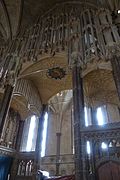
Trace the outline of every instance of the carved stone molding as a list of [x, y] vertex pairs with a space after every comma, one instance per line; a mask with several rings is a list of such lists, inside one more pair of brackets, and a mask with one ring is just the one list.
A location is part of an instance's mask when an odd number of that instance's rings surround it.
[[15, 54], [9, 54], [5, 57], [4, 61], [5, 61], [1, 68], [2, 68], [0, 80], [0, 86], [4, 87], [3, 88], [7, 85], [10, 85], [14, 87], [16, 83], [16, 79], [20, 71], [21, 67], [20, 56], [19, 58], [18, 54], [14, 53]]
[[16, 153], [17, 152], [13, 149], [2, 146], [0, 146], [0, 153], [1, 155], [5, 155], [14, 156]]
[[106, 46], [106, 59], [108, 59], [109, 60], [114, 58], [114, 56], [120, 57], [120, 43], [113, 43], [110, 45]]
[[84, 66], [84, 62], [83, 64], [82, 58], [80, 54], [81, 53], [75, 52], [74, 52], [70, 55], [70, 59], [69, 64], [72, 69], [74, 66], [75, 66], [83, 68]]
[[86, 128], [85, 128], [81, 131], [82, 135], [83, 140], [84, 139], [87, 139], [96, 141], [98, 140], [102, 142], [105, 140], [114, 139], [118, 139], [120, 138], [120, 134], [119, 127], [120, 123], [119, 122], [117, 123], [113, 123], [105, 125], [103, 126], [105, 127], [94, 126], [90, 126]]

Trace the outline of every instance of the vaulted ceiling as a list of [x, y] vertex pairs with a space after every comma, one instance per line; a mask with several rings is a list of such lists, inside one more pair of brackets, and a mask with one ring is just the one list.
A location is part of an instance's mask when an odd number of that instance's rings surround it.
[[[67, 0], [12, 0], [0, 0], [0, 46], [4, 44], [9, 40], [13, 39], [17, 35], [21, 34], [36, 23], [42, 15], [54, 6], [61, 3], [70, 2]], [[42, 103], [46, 103], [50, 98], [59, 92], [65, 90], [72, 88], [72, 83], [71, 72], [68, 67], [68, 64], [66, 56], [63, 57], [55, 57], [56, 59], [52, 58], [54, 57], [48, 58], [44, 58], [44, 60], [33, 64], [28, 63], [27, 65], [25, 64], [20, 76], [22, 78], [30, 79], [38, 89], [42, 102]], [[102, 72], [98, 73], [94, 72], [93, 74], [89, 74], [89, 77], [85, 77], [85, 89], [86, 97], [91, 96], [96, 96], [96, 100], [103, 99], [105, 103], [109, 98], [109, 102], [114, 103], [113, 100], [118, 101], [115, 91], [116, 91], [111, 73], [112, 72]], [[75, 2], [82, 3], [85, 7], [87, 3], [92, 4], [97, 7], [103, 6], [104, 7], [108, 7], [111, 11], [115, 11], [120, 9], [120, 0], [75, 0], [77, 1], [71, 0], [70, 3]], [[48, 70], [55, 69], [53, 68], [58, 67], [66, 71], [66, 76], [61, 79], [57, 79], [48, 76]], [[100, 73], [105, 75], [100, 78], [108, 77], [101, 88], [97, 87], [98, 82]], [[98, 96], [98, 90], [106, 94], [101, 97]], [[100, 86], [101, 86], [101, 81], [99, 82]], [[54, 75], [57, 76], [55, 71]], [[59, 75], [59, 72], [57, 72], [57, 75]], [[107, 89], [109, 92], [107, 94]], [[112, 85], [113, 89], [111, 89]], [[66, 94], [64, 97], [65, 98]]]
[[[29, 0], [0, 0], [0, 44], [2, 44], [6, 42], [9, 39], [13, 38], [17, 34], [24, 31], [26, 29], [36, 22], [41, 15], [42, 14], [43, 14], [55, 5], [63, 2], [67, 2], [68, 0], [64, 1], [66, 0]], [[118, 0], [76, 0], [76, 1], [81, 3], [83, 2], [85, 6], [85, 3], [91, 3], [95, 5], [100, 5], [109, 7], [112, 11], [120, 8], [120, 1]], [[72, 0], [71, 2], [76, 2]]]
[[[51, 57], [43, 59], [38, 62], [33, 64], [24, 70], [19, 77], [20, 78], [24, 78], [32, 80], [32, 81], [37, 88], [39, 92], [42, 102], [43, 103], [47, 103], [47, 102], [51, 97], [55, 95], [59, 92], [63, 90], [71, 89], [72, 88], [72, 84], [71, 71], [68, 67], [68, 64], [66, 56], [62, 57], [58, 56], [60, 57]], [[55, 71], [50, 75], [49, 75], [48, 71]], [[65, 71], [65, 76], [64, 74]], [[56, 69], [57, 68], [59, 69]]]

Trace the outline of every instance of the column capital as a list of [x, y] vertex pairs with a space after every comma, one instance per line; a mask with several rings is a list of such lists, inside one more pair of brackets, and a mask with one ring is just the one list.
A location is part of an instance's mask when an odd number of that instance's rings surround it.
[[70, 59], [69, 64], [71, 68], [75, 67], [75, 66], [83, 68], [84, 64], [84, 62], [82, 60], [81, 54], [78, 52], [72, 52], [70, 56]]
[[106, 57], [108, 60], [113, 59], [114, 56], [119, 57], [120, 57], [120, 43], [113, 43], [107, 46], [106, 47]]
[[59, 136], [61, 136], [61, 134], [62, 133], [58, 132], [56, 134], [57, 138]]
[[8, 85], [12, 85], [10, 86], [14, 87], [16, 83], [16, 80], [14, 76], [14, 72], [10, 71], [12, 72], [8, 72], [5, 82], [4, 86]]

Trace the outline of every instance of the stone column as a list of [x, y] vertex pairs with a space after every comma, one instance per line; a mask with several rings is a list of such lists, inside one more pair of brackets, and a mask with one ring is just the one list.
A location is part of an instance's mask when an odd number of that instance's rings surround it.
[[23, 133], [24, 125], [25, 121], [21, 120], [20, 119], [19, 124], [18, 132], [15, 145], [16, 151], [19, 151], [20, 149], [22, 137]]
[[59, 172], [60, 162], [59, 163], [60, 159], [60, 145], [61, 137], [61, 133], [59, 132], [57, 133], [56, 134], [56, 139], [57, 137], [56, 146], [56, 176], [59, 176]]
[[118, 58], [118, 56], [114, 54], [112, 58], [111, 59], [112, 70], [114, 79], [118, 94], [119, 99], [120, 101], [120, 54]]
[[11, 100], [14, 87], [13, 86], [8, 84], [5, 89], [5, 90], [2, 100], [0, 107], [0, 135], [1, 137], [3, 127], [7, 116]]
[[17, 176], [18, 167], [19, 163], [18, 165], [19, 161], [18, 159], [19, 157], [19, 152], [21, 143], [22, 135], [24, 126], [24, 122], [26, 122], [21, 120], [19, 122], [19, 127], [17, 136], [16, 140], [17, 140], [15, 145], [16, 153], [14, 157], [11, 169], [10, 174], [10, 180], [15, 180], [16, 174]]
[[14, 55], [8, 55], [5, 60], [5, 62], [2, 68], [3, 68], [3, 73], [0, 79], [0, 86], [5, 88], [4, 93], [1, 104], [0, 105], [0, 137], [2, 132], [2, 131], [7, 115], [10, 105], [10, 104], [12, 97], [13, 92], [16, 82], [17, 78], [21, 68], [20, 57], [19, 58], [17, 54], [16, 54], [12, 54]]
[[112, 16], [110, 11], [106, 9], [100, 9], [98, 12], [96, 17], [97, 17], [100, 38], [101, 39], [103, 40], [102, 43], [104, 46], [106, 60], [110, 60], [112, 66], [113, 74], [113, 75], [115, 82], [118, 93], [119, 99], [120, 99], [120, 66], [120, 35], [119, 35], [117, 26], [114, 23], [114, 18]]
[[111, 61], [113, 76], [117, 90], [118, 96], [120, 101], [120, 44], [114, 43], [116, 44], [111, 45], [113, 46], [108, 46], [107, 48], [107, 52], [109, 60]]
[[92, 172], [91, 176], [92, 180], [96, 180], [96, 173], [95, 160], [95, 142], [93, 140], [89, 143], [91, 143], [91, 151], [92, 149], [91, 154], [91, 162], [92, 170], [91, 168]]
[[93, 107], [89, 108], [91, 109], [91, 115], [92, 125], [97, 125], [97, 112], [95, 108]]
[[41, 148], [42, 134], [44, 120], [44, 116], [46, 111], [46, 107], [48, 106], [44, 105], [43, 105], [41, 114], [39, 119], [38, 126], [37, 138], [36, 143], [35, 157], [36, 163], [36, 167], [37, 165], [36, 170], [39, 170], [40, 169], [40, 165], [41, 153]]
[[74, 122], [74, 137], [75, 155], [75, 179], [77, 180], [81, 180], [85, 179], [83, 174], [83, 158], [82, 149], [83, 151], [81, 136], [81, 132], [80, 132], [85, 123], [84, 120], [84, 104], [83, 87], [83, 79], [81, 77], [81, 71], [78, 60], [78, 58], [77, 56], [74, 60], [73, 58], [72, 69], [72, 73], [73, 91], [73, 104]]
[[18, 165], [19, 161], [18, 158], [18, 154], [16, 153], [13, 160], [10, 172], [10, 180], [15, 180], [16, 178], [18, 167], [19, 163]]

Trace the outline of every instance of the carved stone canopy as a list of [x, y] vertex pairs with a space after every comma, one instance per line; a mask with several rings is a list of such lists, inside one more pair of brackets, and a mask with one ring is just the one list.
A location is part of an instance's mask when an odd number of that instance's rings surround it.
[[[52, 1], [46, 0], [45, 1], [39, 0], [34, 1], [32, 0], [22, 0], [24, 1], [18, 0], [3, 0], [1, 1], [0, 2], [0, 42], [3, 43], [4, 43], [9, 39], [16, 36], [18, 33], [22, 32], [33, 24], [36, 23], [40, 16], [52, 8], [57, 4], [59, 3], [60, 4], [64, 2], [69, 2], [68, 0], [64, 1], [65, 0], [58, 1], [60, 0], [50, 0]], [[92, 4], [97, 7], [98, 7], [98, 5], [103, 7], [107, 7], [111, 10], [113, 11], [120, 8], [120, 2], [115, 0], [104, 0], [100, 1], [94, 0], [85, 0], [87, 1], [82, 0], [81, 1], [77, 1], [75, 2], [82, 3], [83, 3], [83, 6], [86, 6], [88, 4]], [[75, 1], [70, 1], [71, 3]]]
[[[58, 53], [58, 58], [53, 52], [50, 57], [46, 57], [45, 55], [43, 59], [38, 60], [38, 62], [33, 64], [30, 62], [25, 63], [21, 73], [21, 76], [18, 78], [24, 78], [29, 79], [34, 82], [35, 85], [38, 89], [40, 96], [42, 100], [42, 103], [46, 103], [52, 96], [56, 94], [60, 91], [67, 89], [71, 89], [72, 87], [71, 73], [69, 68], [68, 67], [68, 62], [66, 58], [66, 54], [64, 54], [61, 59], [59, 52]], [[34, 0], [19, 1], [21, 0], [2, 0], [0, 3], [0, 37], [1, 43], [0, 45], [4, 44], [9, 40], [10, 40], [17, 35], [19, 35], [23, 33], [23, 31], [37, 23], [36, 19], [39, 19], [39, 17], [49, 10], [55, 6], [57, 6], [58, 1], [53, 0], [51, 1], [46, 0], [43, 2], [40, 0], [32, 1]], [[46, 76], [46, 72], [50, 69], [57, 67], [57, 66], [62, 68], [66, 70], [66, 75], [61, 80], [57, 80], [57, 82], [55, 82], [55, 80], [51, 78], [51, 79]], [[119, 7], [119, 3], [116, 2], [118, 1], [108, 1], [102, 0], [100, 5], [106, 8], [108, 6], [110, 10], [114, 6], [114, 7]], [[88, 1], [80, 0], [82, 1], [78, 1], [78, 3], [83, 5], [81, 7], [85, 8], [87, 4], [88, 5], [91, 6], [91, 4], [94, 8], [98, 8], [98, 1], [92, 0], [86, 0]], [[73, 53], [71, 59], [74, 61], [70, 62], [74, 65], [76, 62], [76, 54]], [[78, 62], [77, 60], [77, 65], [82, 66], [83, 66], [80, 54], [78, 59], [80, 60]], [[69, 7], [73, 5], [74, 1], [69, 2]], [[65, 1], [61, 0], [60, 5], [69, 1]], [[31, 52], [28, 51], [29, 57], [30, 59], [31, 57]], [[113, 5], [117, 3], [117, 5], [116, 6]], [[33, 38], [32, 36], [31, 39]], [[89, 94], [90, 95], [93, 93]]]
[[106, 48], [106, 57], [107, 59], [111, 59], [115, 56], [120, 57], [120, 43], [115, 43], [108, 45]]

